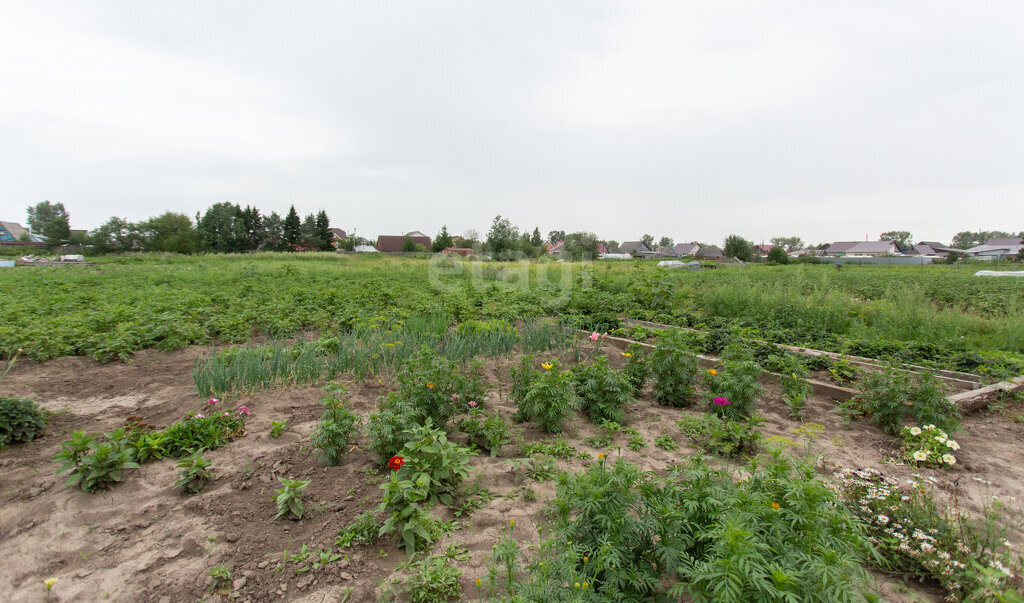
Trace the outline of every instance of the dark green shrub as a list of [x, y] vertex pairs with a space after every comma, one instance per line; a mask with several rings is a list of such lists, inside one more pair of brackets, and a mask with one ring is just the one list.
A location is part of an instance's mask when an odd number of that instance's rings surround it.
[[211, 462], [203, 457], [197, 452], [190, 456], [179, 460], [175, 466], [180, 469], [179, 474], [181, 478], [175, 483], [173, 487], [178, 488], [183, 488], [184, 491], [192, 494], [196, 494], [205, 488], [215, 478], [209, 468]]
[[518, 406], [515, 420], [519, 421], [536, 420], [541, 429], [550, 433], [559, 433], [563, 430], [565, 421], [571, 411], [579, 407], [579, 402], [573, 390], [570, 372], [559, 370], [556, 363], [552, 361], [543, 364], [544, 370], [533, 382]]
[[503, 446], [511, 441], [512, 426], [508, 419], [496, 414], [486, 414], [480, 411], [472, 411], [469, 416], [459, 422], [459, 427], [468, 437], [467, 442], [481, 449], [489, 451], [491, 457], [496, 457], [500, 452]]
[[521, 402], [540, 373], [533, 366], [533, 356], [526, 355], [521, 357], [518, 365], [512, 367], [510, 371], [512, 382], [511, 388], [509, 396], [513, 402]]
[[945, 397], [942, 385], [932, 373], [926, 373], [916, 378], [895, 366], [890, 366], [883, 370], [871, 372], [862, 382], [860, 395], [849, 406], [854, 413], [867, 415], [870, 421], [888, 433], [897, 435], [906, 416], [912, 417], [915, 424], [933, 424], [948, 432], [954, 431], [959, 425], [959, 409]]
[[704, 381], [708, 390], [708, 408], [720, 417], [737, 420], [749, 417], [758, 398], [764, 393], [764, 388], [757, 382], [763, 371], [761, 366], [752, 360], [746, 359], [733, 359], [724, 361], [721, 369]]
[[335, 466], [341, 463], [341, 458], [349, 451], [349, 444], [353, 437], [358, 435], [361, 420], [351, 409], [347, 408], [344, 396], [346, 390], [343, 386], [333, 383], [327, 387], [328, 394], [321, 398], [321, 402], [326, 408], [310, 438], [310, 445], [320, 451], [319, 460], [329, 466]]
[[103, 434], [107, 441], [101, 442], [96, 441], [97, 434], [86, 434], [84, 430], [73, 432], [72, 439], [62, 442], [62, 451], [52, 459], [57, 462], [63, 462], [57, 473], [71, 472], [65, 485], [78, 485], [84, 492], [92, 492], [108, 488], [123, 480], [124, 470], [140, 467], [133, 459], [132, 452], [127, 443], [124, 429], [119, 429], [112, 432]]
[[644, 389], [650, 376], [650, 369], [644, 349], [638, 343], [630, 343], [622, 354], [626, 359], [622, 370], [628, 379], [634, 395], [639, 395]]
[[682, 407], [691, 404], [694, 399], [699, 367], [698, 361], [679, 330], [673, 329], [663, 333], [650, 357], [651, 372], [653, 376], [655, 400], [660, 404], [665, 406]]
[[243, 413], [235, 411], [207, 416], [190, 414], [183, 420], [175, 422], [165, 430], [162, 444], [166, 457], [179, 458], [187, 456], [199, 451], [216, 449], [243, 435], [245, 426]]
[[608, 366], [608, 358], [600, 355], [593, 363], [576, 365], [572, 370], [572, 378], [574, 390], [581, 403], [581, 409], [592, 422], [599, 424], [604, 421], [624, 422], [624, 409], [633, 399], [631, 392], [632, 388], [628, 379], [624, 373]]
[[813, 392], [813, 387], [806, 380], [809, 376], [809, 372], [797, 359], [786, 356], [786, 360], [780, 368], [782, 395], [782, 399], [790, 409], [790, 418], [797, 421], [802, 420], [802, 412], [806, 405], [806, 401]]
[[0, 397], [0, 450], [9, 445], [31, 441], [41, 435], [44, 428], [46, 416], [45, 411], [29, 399], [20, 399], [4, 397]]
[[762, 438], [757, 426], [764, 420], [755, 416], [739, 420], [724, 420], [713, 414], [701, 414], [699, 418], [684, 416], [677, 423], [678, 428], [703, 451], [720, 456], [735, 457], [755, 450]]

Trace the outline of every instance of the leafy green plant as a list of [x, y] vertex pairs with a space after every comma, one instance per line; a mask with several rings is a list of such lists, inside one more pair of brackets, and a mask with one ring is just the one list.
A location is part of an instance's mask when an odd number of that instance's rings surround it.
[[708, 408], [720, 417], [735, 420], [741, 420], [751, 415], [755, 404], [765, 389], [757, 382], [763, 372], [762, 367], [754, 361], [746, 357], [732, 358], [723, 357], [722, 369], [716, 374], [705, 381], [708, 392]]
[[519, 402], [515, 420], [519, 421], [536, 420], [541, 429], [550, 433], [560, 433], [570, 412], [579, 407], [579, 401], [572, 388], [572, 378], [570, 372], [559, 370], [556, 362], [543, 363], [544, 371], [533, 382], [527, 392]]
[[144, 463], [153, 460], [158, 460], [168, 456], [166, 445], [167, 437], [165, 433], [161, 432], [144, 432], [142, 433], [136, 433], [131, 436], [128, 444], [132, 450], [135, 460], [140, 463]]
[[67, 485], [78, 485], [84, 492], [92, 492], [108, 488], [123, 480], [125, 470], [139, 467], [138, 463], [134, 462], [131, 450], [126, 444], [124, 430], [120, 429], [113, 432], [103, 434], [107, 441], [96, 442], [97, 434], [87, 434], [83, 431], [73, 432], [72, 439], [62, 442], [62, 450], [52, 460], [63, 463], [56, 473], [71, 472], [66, 482]]
[[451, 507], [454, 515], [457, 517], [464, 515], [471, 515], [495, 497], [487, 488], [477, 484], [467, 490], [460, 492], [455, 502]]
[[797, 421], [802, 420], [802, 414], [807, 400], [813, 392], [813, 387], [806, 380], [810, 374], [803, 364], [796, 359], [787, 357], [788, 361], [784, 363], [781, 372], [782, 399], [790, 410], [790, 418]]
[[530, 457], [515, 459], [511, 459], [506, 461], [509, 465], [512, 472], [514, 481], [521, 482], [523, 476], [529, 477], [539, 482], [554, 479], [558, 471], [556, 462], [554, 458], [542, 454], [538, 454]]
[[642, 450], [647, 447], [647, 443], [641, 435], [632, 436], [627, 445], [629, 449], [638, 452]]
[[533, 367], [533, 355], [525, 355], [520, 358], [519, 364], [510, 369], [512, 383], [509, 397], [513, 401], [518, 403], [522, 401], [530, 389], [533, 383], [539, 376], [540, 372]]
[[229, 593], [231, 589], [232, 580], [231, 565], [219, 565], [212, 568], [208, 571], [210, 578], [210, 592], [214, 592], [225, 595]]
[[21, 399], [5, 397], [0, 397], [0, 450], [10, 445], [32, 441], [43, 433], [46, 418], [45, 411], [29, 399]]
[[408, 595], [408, 600], [412, 603], [438, 603], [460, 598], [462, 594], [461, 583], [462, 571], [453, 565], [454, 561], [466, 561], [469, 557], [468, 550], [450, 545], [443, 555], [432, 555], [422, 560], [402, 564], [399, 569], [408, 570], [409, 574], [403, 584], [404, 590]]
[[653, 378], [655, 399], [658, 403], [665, 406], [682, 407], [692, 403], [695, 395], [699, 368], [698, 362], [682, 332], [676, 328], [662, 333], [654, 350], [650, 356], [651, 373]]
[[828, 371], [832, 376], [833, 380], [841, 385], [846, 385], [856, 381], [860, 374], [858, 370], [850, 364], [848, 359], [844, 356], [834, 362], [829, 366]]
[[519, 541], [514, 536], [515, 521], [511, 520], [502, 529], [502, 534], [486, 561], [487, 571], [483, 579], [478, 579], [478, 589], [483, 590], [485, 587], [488, 595], [491, 599], [496, 599], [499, 586], [503, 587], [505, 594], [511, 597], [515, 592], [519, 577], [523, 570], [522, 566], [525, 556], [520, 549]]
[[301, 519], [304, 511], [301, 496], [303, 491], [309, 484], [311, 480], [294, 480], [282, 477], [280, 475], [276, 477], [283, 487], [274, 491], [278, 493], [273, 499], [275, 502], [278, 510], [273, 519], [277, 519], [283, 517], [289, 517], [296, 520]]
[[580, 458], [588, 458], [588, 455], [582, 453], [560, 436], [552, 441], [540, 441], [522, 445], [518, 456], [530, 456], [537, 453], [563, 459]]
[[202, 450], [213, 450], [221, 447], [244, 434], [245, 426], [244, 418], [247, 411], [246, 406], [235, 412], [224, 412], [207, 416], [191, 413], [183, 420], [177, 421], [163, 431], [162, 446], [166, 457], [178, 458], [185, 457]]
[[405, 546], [407, 555], [411, 558], [415, 551], [433, 542], [431, 531], [437, 522], [428, 516], [429, 507], [439, 502], [448, 505], [453, 504], [453, 494], [461, 483], [468, 475], [468, 460], [473, 452], [449, 441], [443, 431], [433, 428], [429, 419], [426, 425], [410, 429], [406, 435], [407, 442], [403, 450], [403, 455], [393, 457], [389, 464], [392, 470], [389, 482], [381, 485], [385, 495], [377, 510], [389, 514], [377, 535], [398, 534]]
[[176, 466], [180, 469], [179, 474], [181, 478], [172, 486], [176, 488], [181, 488], [188, 493], [195, 494], [201, 491], [214, 479], [214, 475], [209, 469], [211, 462], [203, 457], [199, 451], [192, 455], [177, 461]]
[[344, 397], [346, 389], [342, 386], [333, 382], [327, 387], [328, 394], [321, 398], [321, 404], [325, 406], [325, 410], [321, 416], [316, 428], [310, 437], [310, 445], [320, 451], [319, 460], [329, 466], [337, 466], [349, 449], [350, 441], [359, 434], [359, 427], [362, 421], [352, 410], [347, 407]]
[[378, 510], [370, 510], [357, 515], [352, 522], [340, 531], [335, 541], [335, 545], [340, 549], [347, 549], [356, 546], [371, 544], [377, 536], [380, 526]]
[[655, 445], [667, 451], [678, 451], [679, 447], [677, 441], [671, 435], [662, 433], [664, 434], [656, 437], [654, 441]]
[[495, 413], [486, 414], [481, 411], [475, 410], [470, 412], [469, 416], [459, 421], [459, 427], [468, 437], [468, 442], [481, 449], [489, 451], [491, 457], [497, 457], [503, 446], [511, 441], [512, 429], [511, 423], [504, 417]]
[[625, 351], [621, 353], [625, 360], [622, 370], [628, 380], [634, 395], [639, 395], [644, 389], [650, 376], [650, 368], [643, 348], [637, 343], [631, 343], [627, 346]]
[[932, 373], [926, 373], [913, 380], [911, 374], [894, 366], [871, 373], [862, 382], [860, 395], [848, 405], [848, 415], [867, 415], [870, 421], [892, 435], [898, 434], [905, 417], [909, 416], [918, 424], [934, 424], [946, 431], [953, 431], [959, 426], [959, 409], [945, 397], [941, 386]]
[[572, 379], [574, 391], [581, 402], [581, 409], [594, 424], [606, 421], [623, 422], [625, 407], [633, 400], [631, 383], [623, 372], [609, 367], [607, 356], [600, 356], [589, 364], [579, 364], [572, 369]]
[[270, 438], [276, 438], [280, 437], [283, 433], [287, 426], [287, 420], [275, 420], [271, 422], [271, 426], [269, 434]]
[[702, 414], [698, 417], [686, 416], [679, 419], [677, 425], [681, 431], [697, 444], [700, 449], [713, 454], [728, 457], [733, 457], [754, 450], [761, 440], [761, 434], [756, 428], [763, 420], [755, 415], [742, 420], [726, 420], [712, 414]]
[[956, 441], [949, 437], [947, 433], [934, 425], [930, 424], [922, 427], [912, 426], [913, 427], [904, 426], [901, 431], [902, 441], [902, 449], [905, 460], [913, 466], [925, 466], [941, 468], [950, 468], [956, 464], [955, 451], [959, 450], [960, 446]]

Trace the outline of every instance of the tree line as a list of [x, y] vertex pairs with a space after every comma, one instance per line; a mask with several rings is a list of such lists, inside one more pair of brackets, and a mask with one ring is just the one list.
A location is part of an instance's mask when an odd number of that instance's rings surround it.
[[[30, 229], [43, 235], [52, 244], [72, 243], [91, 246], [99, 252], [148, 251], [181, 253], [212, 252], [230, 253], [257, 250], [279, 251], [298, 250], [334, 250], [333, 235], [327, 213], [323, 210], [300, 218], [293, 205], [283, 219], [275, 211], [265, 215], [258, 208], [227, 202], [216, 203], [193, 219], [183, 213], [169, 212], [137, 223], [115, 216], [85, 236], [70, 231], [69, 216], [63, 204], [45, 201], [27, 209]], [[350, 246], [352, 241], [343, 241], [341, 246]]]

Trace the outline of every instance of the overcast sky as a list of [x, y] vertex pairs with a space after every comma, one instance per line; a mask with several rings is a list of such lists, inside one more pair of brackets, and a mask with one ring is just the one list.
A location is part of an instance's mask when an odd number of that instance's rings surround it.
[[638, 239], [643, 233], [716, 243], [733, 231], [757, 242], [791, 234], [811, 242], [873, 238], [886, 229], [910, 230], [917, 239], [948, 241], [957, 230], [1024, 229], [1024, 2], [618, 2], [282, 2], [0, 1], [0, 219], [25, 222], [25, 207], [45, 199], [64, 202], [75, 228], [93, 228], [115, 214], [135, 221], [170, 210], [192, 214], [224, 199], [283, 214], [291, 203], [303, 214], [326, 208], [334, 225], [369, 236], [419, 230], [433, 236], [444, 222], [454, 234], [473, 228], [484, 233], [497, 213], [523, 228], [592, 230], [604, 239]]

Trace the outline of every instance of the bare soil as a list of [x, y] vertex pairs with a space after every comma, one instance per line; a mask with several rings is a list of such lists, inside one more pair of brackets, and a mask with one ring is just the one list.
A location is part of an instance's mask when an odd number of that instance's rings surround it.
[[[377, 505], [386, 470], [358, 445], [340, 467], [322, 467], [305, 446], [322, 410], [319, 387], [291, 387], [237, 398], [223, 403], [251, 407], [246, 436], [208, 454], [218, 478], [200, 494], [188, 497], [171, 487], [178, 477], [171, 458], [145, 464], [112, 490], [92, 495], [65, 484], [51, 459], [73, 430], [109, 431], [121, 426], [130, 414], [163, 428], [206, 404], [195, 393], [190, 372], [204, 347], [171, 352], [143, 351], [130, 363], [101, 364], [81, 357], [17, 365], [2, 383], [5, 396], [29, 397], [53, 412], [44, 435], [35, 441], [0, 452], [0, 601], [43, 601], [45, 578], [56, 577], [50, 600], [170, 601], [211, 598], [209, 568], [229, 564], [234, 582], [227, 598], [254, 601], [281, 599], [300, 601], [374, 600], [384, 593], [405, 553], [388, 540], [352, 549], [342, 560], [313, 572], [295, 574], [295, 566], [279, 564], [286, 551], [332, 549], [336, 534], [358, 514]], [[919, 470], [898, 462], [898, 441], [865, 422], [843, 425], [831, 399], [810, 399], [803, 420], [824, 426], [820, 436], [800, 437], [777, 391], [772, 385], [757, 411], [764, 417], [763, 434], [790, 438], [797, 453], [821, 455], [822, 476], [829, 476], [836, 466], [875, 468], [904, 479], [917, 472], [934, 478], [937, 488], [963, 508], [977, 513], [986, 497], [997, 496], [1017, 509], [1024, 494], [1024, 476], [1018, 469], [1024, 460], [1023, 426], [998, 411], [978, 412], [965, 419], [955, 471]], [[469, 517], [453, 518], [449, 509], [438, 509], [438, 518], [458, 520], [462, 528], [440, 539], [435, 551], [455, 542], [471, 551], [471, 559], [461, 564], [465, 596], [476, 596], [475, 579], [484, 573], [486, 556], [510, 518], [516, 520], [516, 533], [526, 540], [535, 540], [543, 509], [556, 492], [553, 483], [515, 482], [505, 458], [474, 457], [475, 478], [496, 497]], [[687, 409], [660, 408], [646, 393], [629, 409], [629, 425], [641, 432], [649, 447], [637, 453], [625, 447], [629, 436], [618, 435], [609, 453], [623, 456], [645, 469], [661, 471], [697, 452], [673, 424]], [[301, 521], [273, 520], [276, 509], [272, 497], [277, 475], [312, 480], [303, 497], [308, 512]], [[931, 585], [901, 585], [898, 580], [878, 576], [878, 587], [885, 600], [941, 600], [941, 592]], [[351, 407], [365, 418], [388, 389], [386, 381], [348, 382]], [[582, 452], [599, 453], [582, 442], [599, 430], [581, 419], [573, 422], [566, 438]], [[498, 391], [500, 370], [492, 362], [487, 370], [495, 387], [487, 401], [490, 407], [510, 415], [515, 407]], [[652, 444], [663, 432], [675, 436], [681, 447], [669, 453]], [[279, 439], [269, 438], [270, 421], [287, 419], [287, 430]], [[575, 459], [558, 462], [564, 470], [580, 470], [593, 460]], [[525, 424], [521, 436], [527, 441], [550, 437]], [[533, 489], [536, 500], [523, 500], [525, 488]], [[500, 389], [507, 393], [507, 376]], [[514, 444], [503, 452], [512, 456]]]

